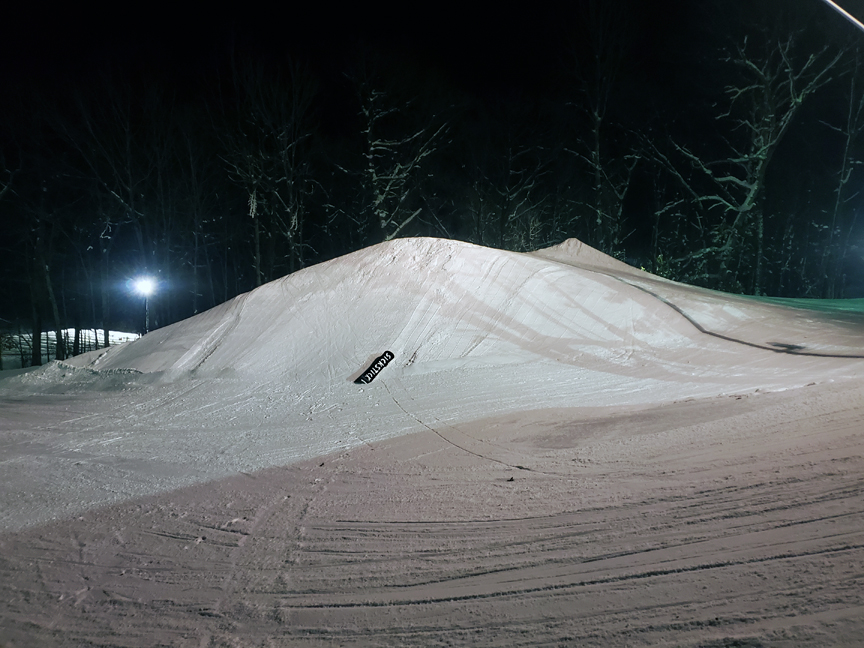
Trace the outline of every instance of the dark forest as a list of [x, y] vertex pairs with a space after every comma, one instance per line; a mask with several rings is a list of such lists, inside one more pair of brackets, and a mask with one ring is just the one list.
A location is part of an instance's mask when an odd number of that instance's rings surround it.
[[[325, 8], [242, 20], [216, 15], [204, 23], [164, 25], [144, 16], [131, 31], [92, 25], [87, 17], [54, 17], [44, 26], [33, 16], [6, 21], [0, 73], [0, 249], [0, 328], [7, 333], [89, 328], [142, 331], [141, 298], [129, 290], [132, 278], [150, 274], [159, 284], [149, 303], [151, 329], [176, 322], [288, 273], [399, 236], [441, 236], [514, 251], [530, 251], [576, 237], [604, 252], [666, 278], [735, 293], [783, 297], [864, 298], [864, 34], [821, 0], [747, 0], [708, 2], [585, 0], [561, 8], [501, 9], [496, 16], [461, 14], [383, 18], [358, 9], [335, 20]], [[851, 1], [839, 3], [860, 17], [862, 8]], [[81, 351], [71, 342], [56, 357]]]

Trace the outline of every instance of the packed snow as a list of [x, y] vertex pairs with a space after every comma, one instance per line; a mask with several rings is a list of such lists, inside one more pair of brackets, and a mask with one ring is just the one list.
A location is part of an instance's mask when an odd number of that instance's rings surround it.
[[[573, 641], [575, 645], [649, 645], [655, 642], [761, 646], [823, 635], [836, 645], [864, 627], [863, 572], [853, 567], [838, 590], [789, 613], [806, 627], [795, 631], [770, 601], [752, 613], [734, 602], [758, 585], [749, 568], [764, 558], [759, 547], [793, 555], [778, 529], [797, 524], [810, 549], [842, 530], [843, 540], [817, 557], [836, 581], [836, 562], [864, 560], [861, 483], [864, 377], [864, 314], [853, 309], [821, 311], [694, 288], [652, 276], [572, 240], [531, 254], [511, 253], [448, 240], [417, 238], [384, 243], [286, 276], [202, 314], [122, 344], [0, 379], [0, 523], [7, 612], [0, 611], [0, 647], [25, 645], [32, 634], [44, 645], [65, 645], [54, 630], [71, 633], [78, 645], [151, 645], [149, 632], [168, 645], [412, 645], [529, 645]], [[819, 497], [842, 486], [844, 496], [824, 499], [843, 521], [819, 524]], [[368, 385], [353, 383], [385, 351], [394, 357]], [[657, 578], [657, 608], [643, 608], [635, 589]], [[789, 593], [795, 567], [772, 572], [772, 588]], [[700, 567], [707, 563], [734, 565], [728, 582]], [[775, 507], [787, 499], [805, 501], [789, 520]], [[758, 535], [734, 535], [736, 509]], [[155, 576], [142, 565], [161, 561], [177, 576]], [[795, 457], [816, 445], [806, 476]], [[250, 563], [244, 568], [233, 551], [249, 543]], [[799, 575], [808, 588], [828, 577]], [[799, 493], [799, 481], [820, 491]], [[243, 643], [254, 625], [256, 643]]]

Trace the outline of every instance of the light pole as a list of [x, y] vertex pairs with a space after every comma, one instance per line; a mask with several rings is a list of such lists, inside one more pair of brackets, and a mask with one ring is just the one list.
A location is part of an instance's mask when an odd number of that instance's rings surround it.
[[144, 310], [145, 314], [144, 323], [144, 334], [147, 334], [149, 330], [149, 297], [155, 292], [156, 286], [156, 281], [150, 277], [145, 277], [136, 278], [132, 284], [133, 290], [144, 298]]

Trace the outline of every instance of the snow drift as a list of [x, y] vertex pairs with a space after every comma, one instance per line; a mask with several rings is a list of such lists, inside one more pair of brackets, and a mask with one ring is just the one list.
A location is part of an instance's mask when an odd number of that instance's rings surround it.
[[668, 282], [646, 274], [573, 240], [532, 255], [517, 254], [449, 240], [405, 239], [381, 244], [281, 278], [198, 316], [157, 331], [134, 343], [74, 358], [69, 364], [101, 370], [122, 369], [161, 374], [172, 379], [185, 375], [214, 376], [229, 369], [257, 381], [320, 385], [349, 382], [374, 356], [389, 348], [395, 353], [398, 376], [474, 367], [551, 361], [593, 371], [629, 372], [635, 364], [651, 362], [670, 371], [670, 378], [681, 378], [669, 356], [714, 346], [742, 369], [753, 347], [770, 352], [856, 356], [864, 347], [864, 334], [858, 321], [804, 312]]
[[[678, 284], [639, 271], [573, 240], [533, 254], [518, 254], [447, 240], [423, 238], [391, 241], [301, 271], [265, 285], [202, 314], [151, 333], [125, 345], [97, 351], [1, 381], [9, 428], [31, 415], [30, 394], [43, 394], [36, 429], [16, 430], [2, 451], [10, 482], [0, 497], [2, 524], [11, 528], [69, 514], [95, 504], [112, 502], [232, 474], [280, 465], [394, 436], [512, 412], [548, 408], [647, 407], [682, 399], [788, 388], [862, 375], [864, 335], [861, 316], [792, 309]], [[352, 382], [386, 350], [395, 356], [370, 385]], [[33, 476], [51, 473], [49, 483]]]

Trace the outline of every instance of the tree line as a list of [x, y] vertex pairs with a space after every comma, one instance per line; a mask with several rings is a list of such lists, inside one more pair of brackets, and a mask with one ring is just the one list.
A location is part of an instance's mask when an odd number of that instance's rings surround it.
[[[39, 340], [45, 330], [97, 328], [104, 331], [141, 329], [140, 297], [129, 294], [125, 281], [149, 273], [161, 283], [150, 303], [153, 328], [180, 320], [281, 276], [377, 242], [404, 236], [442, 236], [515, 251], [528, 251], [576, 237], [602, 251], [663, 276], [693, 284], [740, 293], [833, 298], [864, 296], [860, 183], [864, 156], [864, 62], [853, 38], [823, 15], [774, 3], [771, 14], [736, 15], [723, 24], [717, 11], [705, 22], [715, 44], [679, 54], [678, 84], [658, 87], [638, 77], [639, 37], [623, 2], [587, 0], [560, 39], [560, 61], [543, 93], [479, 95], [439, 77], [415, 61], [382, 56], [373, 48], [358, 47], [334, 75], [325, 78], [304, 61], [227, 53], [217, 74], [197, 88], [179, 88], [156, 76], [106, 70], [75, 86], [25, 91], [7, 104], [0, 158], [0, 209], [3, 225], [2, 329], [24, 328]], [[72, 341], [56, 346], [58, 360], [82, 350]], [[42, 363], [41, 345], [33, 344], [32, 364]]]

